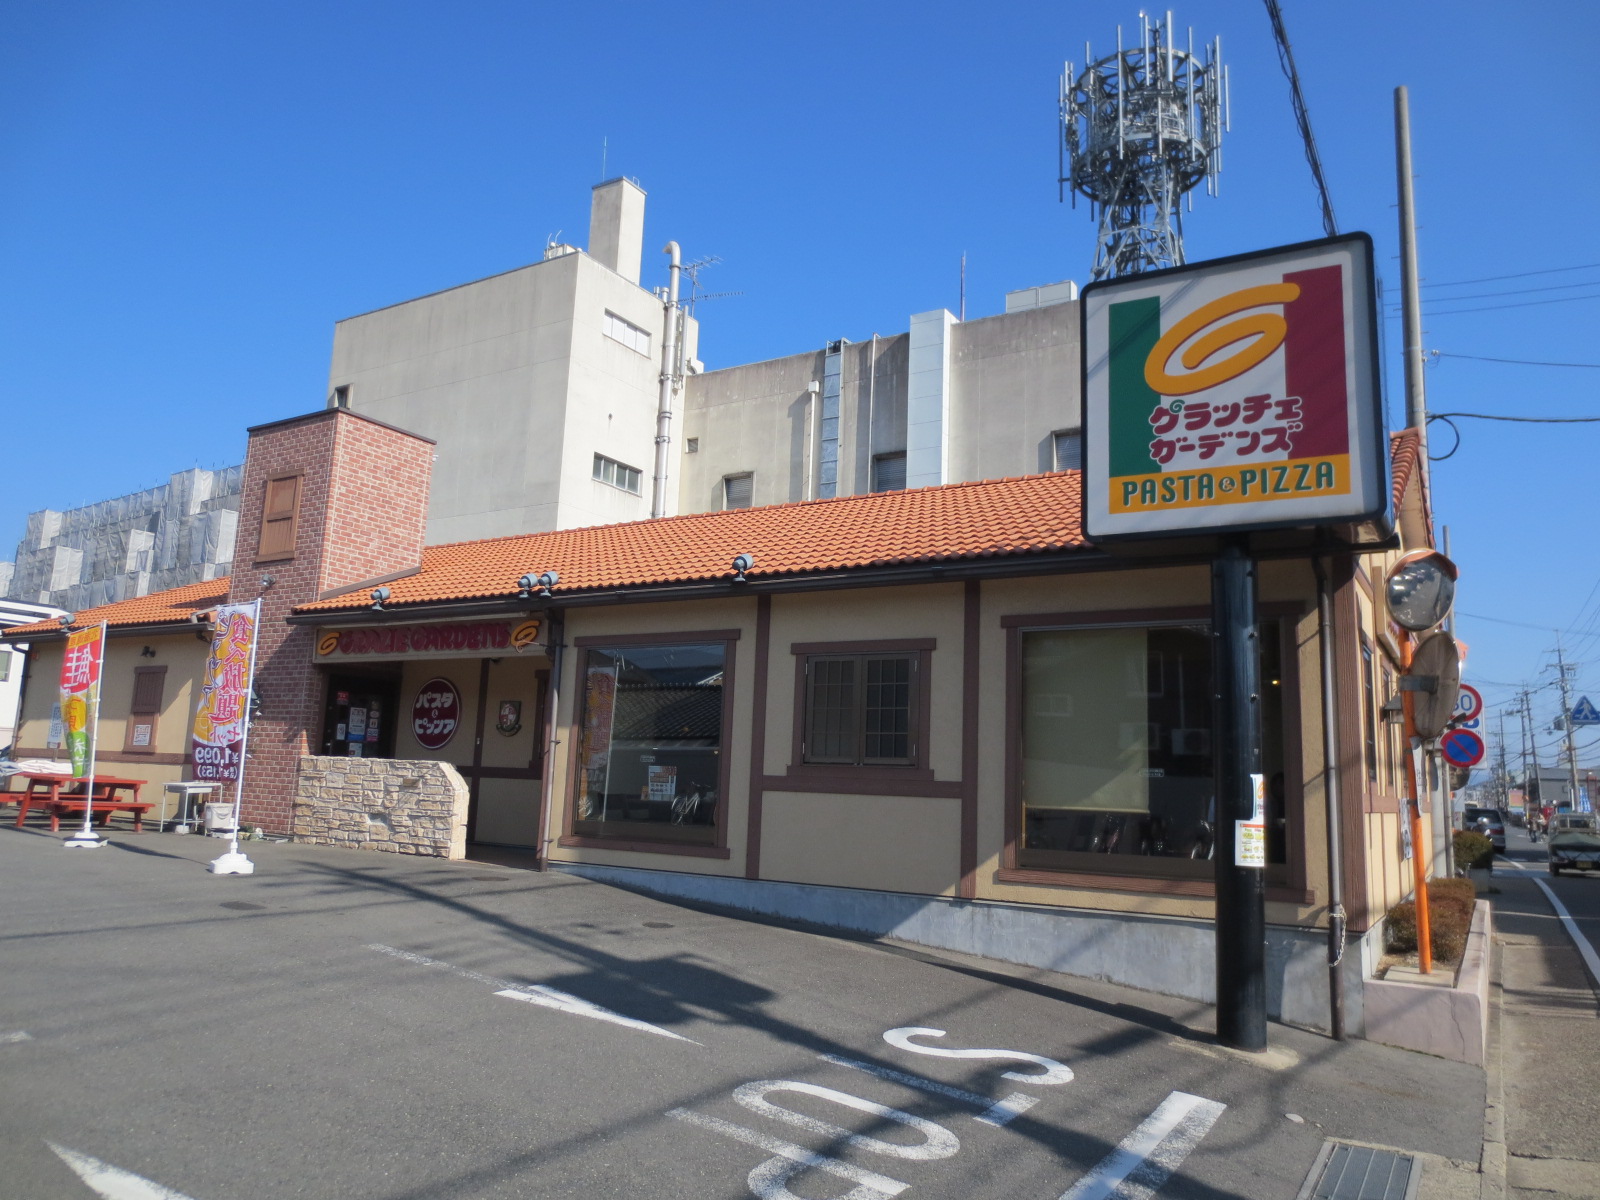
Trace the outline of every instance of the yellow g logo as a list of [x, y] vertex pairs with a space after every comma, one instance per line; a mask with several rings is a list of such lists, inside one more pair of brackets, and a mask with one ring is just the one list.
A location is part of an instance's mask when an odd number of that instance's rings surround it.
[[510, 640], [514, 649], [520, 651], [532, 645], [537, 641], [542, 623], [538, 620], [528, 620], [518, 625], [511, 631]]
[[339, 634], [335, 632], [330, 632], [323, 635], [319, 640], [317, 646], [318, 655], [326, 655], [331, 654], [338, 648]]
[[[1219, 325], [1224, 318], [1264, 305], [1288, 303], [1300, 295], [1298, 284], [1282, 283], [1245, 288], [1209, 302], [1178, 321], [1158, 341], [1147, 358], [1143, 374], [1148, 385], [1159, 394], [1178, 397], [1207, 389], [1237, 377], [1266, 359], [1282, 345], [1287, 332], [1286, 320], [1278, 313], [1256, 312]], [[1249, 338], [1255, 339], [1218, 362], [1204, 367], [1199, 366], [1215, 355]], [[1185, 373], [1172, 374], [1167, 370], [1171, 359], [1190, 339], [1196, 339], [1179, 357]]]

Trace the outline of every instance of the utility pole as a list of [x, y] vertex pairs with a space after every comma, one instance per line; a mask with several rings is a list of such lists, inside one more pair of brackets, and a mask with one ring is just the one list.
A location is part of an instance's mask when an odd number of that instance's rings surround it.
[[1395, 88], [1394, 101], [1398, 186], [1399, 225], [1402, 278], [1403, 350], [1406, 397], [1406, 425], [1417, 430], [1421, 451], [1418, 462], [1425, 494], [1428, 487], [1428, 465], [1425, 394], [1415, 221], [1408, 93], [1404, 85]]
[[1542, 796], [1534, 796], [1538, 789], [1538, 779], [1530, 774], [1530, 756], [1533, 772], [1537, 771], [1537, 755], [1529, 755], [1532, 744], [1530, 692], [1525, 688], [1520, 692], [1521, 702], [1519, 709], [1522, 737], [1522, 756], [1525, 802], [1542, 808]]
[[1577, 758], [1571, 708], [1569, 669], [1565, 663], [1559, 632], [1557, 638], [1557, 648], [1558, 670], [1562, 709], [1562, 716], [1568, 756], [1569, 786], [1569, 796], [1571, 811], [1578, 812], [1579, 800]]
[[[1503, 811], [1509, 808], [1508, 784], [1504, 719], [1505, 715], [1503, 708], [1498, 715], [1498, 723], [1499, 727], [1497, 751], [1498, 762], [1497, 775], [1500, 797], [1500, 807]], [[1526, 817], [1526, 800], [1525, 802], [1525, 819]]]

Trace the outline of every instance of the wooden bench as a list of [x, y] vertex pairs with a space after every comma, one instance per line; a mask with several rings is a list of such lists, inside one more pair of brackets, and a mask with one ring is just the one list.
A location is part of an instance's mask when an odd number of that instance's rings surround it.
[[[105, 827], [115, 812], [131, 812], [134, 820], [134, 833], [142, 832], [142, 818], [154, 805], [149, 802], [116, 799], [101, 795], [97, 787], [93, 803], [93, 812], [100, 826]], [[49, 814], [51, 832], [58, 832], [61, 816], [81, 815], [86, 807], [86, 801], [81, 795], [76, 797], [68, 796], [45, 802], [41, 805]]]

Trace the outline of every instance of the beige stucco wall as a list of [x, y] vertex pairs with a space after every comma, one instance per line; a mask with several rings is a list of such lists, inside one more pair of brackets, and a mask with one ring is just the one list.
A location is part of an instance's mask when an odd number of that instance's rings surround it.
[[959, 878], [960, 800], [948, 798], [766, 792], [763, 807], [761, 877], [793, 882], [933, 895], [954, 896]]

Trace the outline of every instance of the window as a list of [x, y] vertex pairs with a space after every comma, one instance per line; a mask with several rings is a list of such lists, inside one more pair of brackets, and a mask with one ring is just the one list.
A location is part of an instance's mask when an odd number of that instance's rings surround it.
[[1054, 470], [1082, 470], [1082, 438], [1080, 430], [1066, 430], [1053, 433], [1053, 448]]
[[257, 554], [257, 561], [293, 558], [295, 552], [298, 505], [300, 497], [302, 476], [296, 474], [267, 479], [265, 486], [262, 523]]
[[916, 742], [920, 660], [915, 653], [811, 655], [806, 660], [806, 703], [803, 762], [860, 765], [916, 765], [918, 748]]
[[1382, 717], [1377, 705], [1375, 694], [1373, 649], [1363, 635], [1361, 644], [1362, 666], [1362, 683], [1364, 699], [1364, 736], [1366, 769], [1369, 782], [1376, 785], [1379, 775], [1377, 729]]
[[334, 387], [330, 399], [330, 407], [344, 409], [349, 409], [350, 385], [342, 384]]
[[604, 315], [602, 330], [604, 335], [647, 357], [650, 353], [651, 335], [645, 330], [607, 310]]
[[698, 453], [699, 449], [699, 437], [688, 437], [685, 443], [685, 452], [691, 454]]
[[166, 666], [147, 666], [135, 668], [133, 690], [124, 749], [136, 753], [154, 753], [157, 722], [162, 705]]
[[0, 649], [0, 682], [4, 682], [9, 681], [12, 661], [13, 652], [5, 649]]
[[640, 494], [642, 474], [640, 470], [621, 463], [599, 454], [594, 454], [593, 479], [635, 494]]
[[[1013, 678], [1020, 710], [1020, 761], [1016, 764], [1021, 810], [1017, 856], [1018, 866], [1136, 875], [1210, 879], [1217, 836], [1232, 834], [1219, 823], [1213, 788], [1211, 664], [1210, 639], [1206, 625], [1170, 624], [1018, 629]], [[1281, 637], [1262, 638], [1262, 769], [1267, 779], [1267, 854], [1269, 866], [1285, 864], [1288, 852]], [[1262, 629], [1277, 634], [1277, 625], [1265, 621]]]
[[587, 648], [581, 668], [582, 712], [572, 831], [577, 836], [715, 845], [723, 776], [724, 684], [729, 649], [725, 642]]
[[872, 461], [871, 491], [878, 492], [904, 490], [906, 485], [906, 456], [904, 451], [875, 455]]
[[723, 483], [723, 509], [744, 509], [752, 506], [753, 490], [753, 475], [748, 473], [724, 477]]

